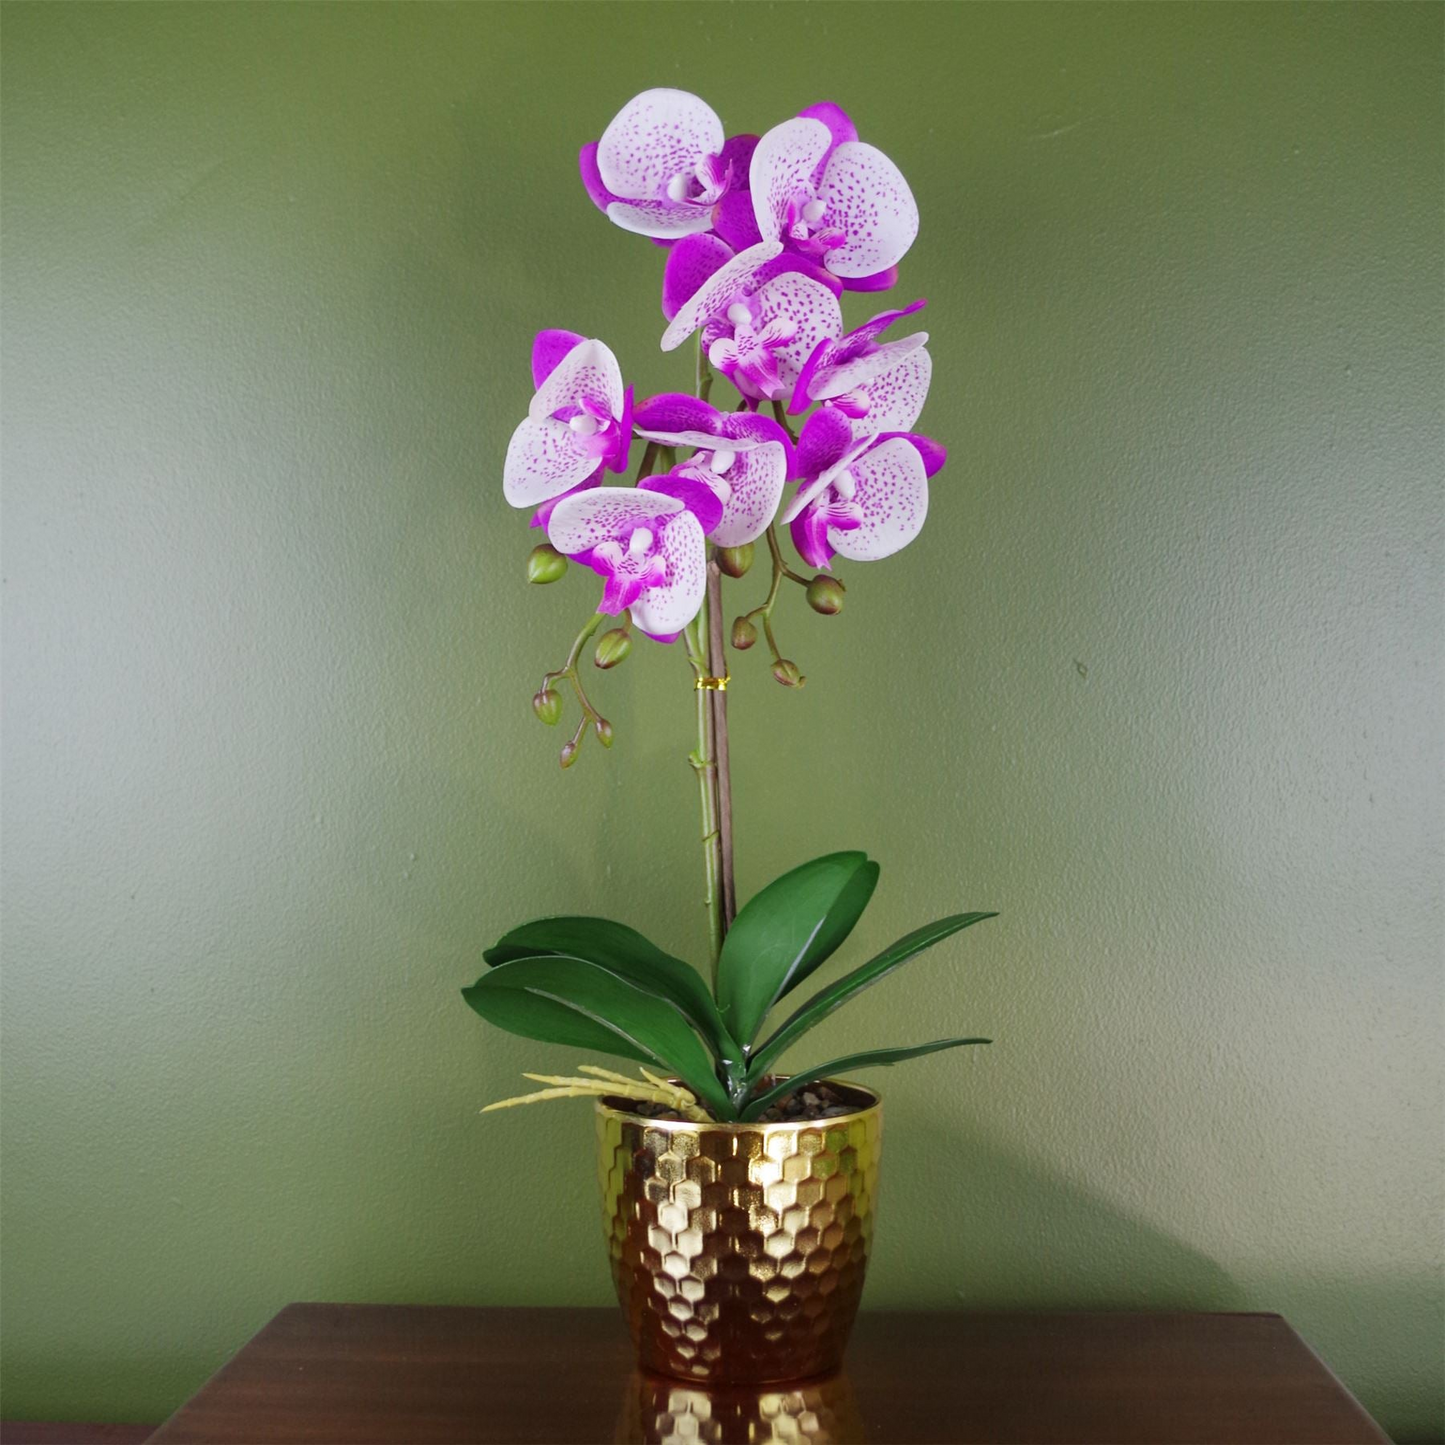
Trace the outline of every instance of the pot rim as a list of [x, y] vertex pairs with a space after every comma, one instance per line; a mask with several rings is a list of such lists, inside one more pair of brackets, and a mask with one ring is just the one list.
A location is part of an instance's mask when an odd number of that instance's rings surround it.
[[763, 1132], [786, 1130], [823, 1129], [844, 1125], [878, 1111], [882, 1107], [883, 1097], [878, 1090], [848, 1079], [829, 1077], [811, 1082], [838, 1085], [870, 1097], [872, 1102], [849, 1113], [811, 1120], [763, 1121], [674, 1120], [651, 1117], [609, 1102], [609, 1096], [598, 1097], [595, 1108], [598, 1113], [650, 1127], [672, 1130], [740, 1132], [744, 1131]]

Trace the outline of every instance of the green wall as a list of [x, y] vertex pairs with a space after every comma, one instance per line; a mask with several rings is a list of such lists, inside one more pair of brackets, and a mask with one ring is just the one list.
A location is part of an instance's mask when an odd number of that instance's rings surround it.
[[923, 426], [952, 447], [922, 539], [890, 562], [846, 567], [847, 612], [822, 620], [793, 602], [781, 638], [811, 682], [789, 694], [754, 656], [734, 658], [734, 745], [741, 891], [821, 850], [864, 845], [885, 867], [858, 951], [961, 904], [1004, 911], [829, 1022], [820, 1050], [987, 1031], [997, 1044], [885, 1074], [889, 1150], [871, 1304], [1282, 1310], [1392, 1432], [1416, 1439], [1441, 1427], [1441, 6], [104, 6], [6, 3], [3, 13], [4, 919], [4, 1411], [23, 1416], [159, 1419], [286, 1301], [605, 1302], [586, 1106], [476, 1116], [528, 1069], [578, 1060], [486, 1030], [457, 997], [502, 926], [559, 908], [615, 914], [696, 957], [702, 933], [688, 674], [679, 652], [647, 647], [599, 684], [618, 742], [564, 775], [527, 699], [591, 606], [596, 583], [522, 584], [530, 533], [501, 497], [501, 456], [527, 401], [530, 333], [557, 324], [608, 338], [641, 394], [687, 384], [687, 357], [658, 351], [660, 255], [589, 208], [573, 157], [636, 89], [676, 83], [709, 95], [731, 129], [762, 129], [820, 97], [838, 98], [911, 178], [924, 218], [902, 293], [927, 296], [937, 376]]

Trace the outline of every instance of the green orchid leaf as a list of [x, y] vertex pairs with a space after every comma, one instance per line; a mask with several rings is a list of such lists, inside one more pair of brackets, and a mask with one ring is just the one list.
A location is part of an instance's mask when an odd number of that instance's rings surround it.
[[742, 1110], [741, 1119], [745, 1122], [753, 1121], [770, 1106], [802, 1085], [849, 1071], [891, 1065], [934, 1052], [967, 1045], [990, 1044], [992, 1040], [984, 1038], [953, 1038], [910, 1047], [867, 1051], [841, 1057], [797, 1073], [750, 1099]]
[[488, 965], [497, 966], [525, 957], [552, 954], [584, 959], [675, 1005], [694, 1026], [721, 1061], [737, 1066], [743, 1052], [728, 1030], [704, 980], [690, 965], [664, 952], [636, 930], [608, 919], [574, 916], [540, 918], [512, 929], [482, 954]]
[[879, 867], [861, 852], [851, 851], [826, 855], [789, 871], [760, 891], [740, 910], [722, 946], [718, 969], [718, 1002], [729, 1031], [745, 1046], [749, 1046], [773, 1006], [824, 962], [845, 940], [865, 908], [877, 883]]
[[678, 1007], [588, 960], [560, 955], [544, 955], [517, 959], [495, 966], [462, 994], [471, 1007], [491, 1023], [525, 1037], [619, 1055], [656, 1066], [677, 1077], [722, 1120], [736, 1119], [736, 1111], [713, 1071], [712, 1059]]
[[850, 999], [939, 941], [974, 924], [997, 916], [997, 912], [971, 912], [943, 918], [919, 928], [901, 938], [870, 960], [823, 989], [798, 1008], [756, 1052], [749, 1061], [748, 1076], [755, 1079], [769, 1072], [773, 1064], [805, 1033]]

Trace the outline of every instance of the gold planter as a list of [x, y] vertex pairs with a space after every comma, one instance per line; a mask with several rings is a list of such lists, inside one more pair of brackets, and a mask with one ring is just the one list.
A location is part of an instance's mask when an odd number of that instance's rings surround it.
[[867, 1088], [833, 1083], [857, 1112], [817, 1122], [762, 1124], [673, 1122], [638, 1116], [619, 1103], [599, 1101], [596, 1115], [603, 1218], [614, 1281], [643, 1369], [710, 1384], [787, 1382], [837, 1370], [862, 1292], [874, 1221], [881, 1142], [881, 1099]]

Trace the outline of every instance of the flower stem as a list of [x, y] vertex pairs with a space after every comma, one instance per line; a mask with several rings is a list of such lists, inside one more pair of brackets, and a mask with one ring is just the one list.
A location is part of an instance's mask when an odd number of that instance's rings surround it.
[[[725, 933], [721, 834], [718, 827], [716, 746], [711, 690], [695, 685], [698, 743], [689, 760], [698, 779], [701, 810], [701, 840], [703, 848], [706, 886], [705, 901], [708, 917], [711, 984], [716, 994], [719, 958]], [[705, 600], [702, 609], [684, 630], [685, 645], [695, 676], [695, 684], [711, 677], [706, 614], [707, 608]]]
[[587, 722], [597, 724], [601, 719], [601, 715], [591, 703], [582, 684], [577, 665], [583, 648], [602, 622], [605, 615], [599, 612], [593, 614], [583, 626], [573, 643], [563, 668], [544, 674], [543, 688], [549, 688], [553, 682], [565, 678], [571, 685], [583, 715], [578, 731], [572, 740], [574, 745], [580, 745]]

